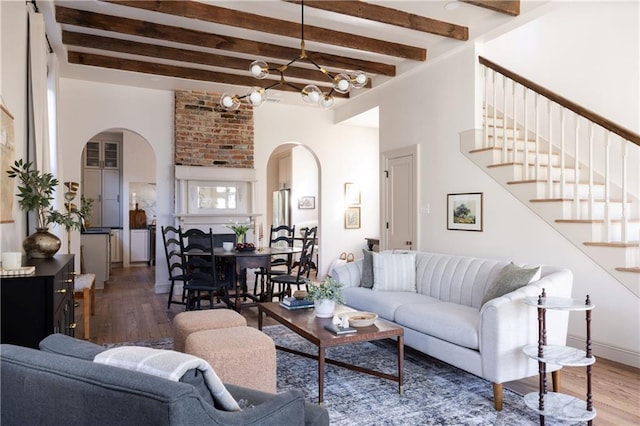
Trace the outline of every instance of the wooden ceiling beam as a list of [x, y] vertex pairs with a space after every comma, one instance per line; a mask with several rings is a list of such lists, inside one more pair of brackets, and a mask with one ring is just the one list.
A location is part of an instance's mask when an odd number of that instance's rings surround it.
[[[56, 6], [56, 21], [60, 24], [64, 24], [115, 32], [137, 36], [181, 43], [210, 48], [237, 52], [267, 58], [277, 58], [289, 60], [298, 56], [300, 51], [296, 49], [232, 37], [225, 36], [126, 18], [118, 17], [73, 9], [60, 6]], [[389, 76], [395, 76], [395, 66], [378, 62], [359, 60], [352, 58], [316, 52], [307, 51], [308, 56], [313, 58], [315, 62], [328, 68], [340, 68], [350, 70], [361, 70], [368, 73]]]
[[[248, 59], [227, 56], [192, 50], [176, 48], [107, 37], [69, 31], [62, 31], [62, 42], [66, 45], [110, 51], [163, 59], [240, 70], [247, 72], [252, 61]], [[327, 82], [327, 76], [315, 69], [296, 67], [290, 67], [286, 69], [285, 77]], [[365, 87], [370, 88], [371, 84], [370, 79]], [[254, 84], [259, 84], [259, 81], [254, 79]], [[276, 67], [282, 64], [270, 64]]]
[[[364, 19], [437, 35], [463, 41], [469, 40], [468, 27], [450, 23], [406, 12], [391, 8], [355, 0], [343, 0], [339, 1], [319, 0], [308, 0], [303, 3], [306, 6]], [[301, 4], [301, 0], [283, 0], [290, 3]]]
[[[67, 57], [69, 63], [74, 64], [128, 71], [156, 75], [203, 81], [208, 82], [250, 87], [256, 85], [256, 79], [248, 76], [218, 72], [207, 70], [133, 60], [89, 53], [69, 51]], [[297, 92], [296, 88], [281, 84], [270, 89], [293, 92]], [[277, 82], [277, 80], [270, 79], [268, 80], [262, 80], [264, 87]], [[333, 92], [333, 97], [348, 98], [348, 94], [341, 94]], [[331, 87], [322, 86], [318, 86], [327, 90]]]
[[[102, 0], [110, 3], [167, 14], [210, 22], [230, 26], [301, 39], [302, 24], [235, 10], [204, 3], [192, 1], [172, 1], [168, 0], [160, 1], [132, 0]], [[426, 61], [426, 49], [398, 43], [390, 42], [309, 25], [304, 25], [304, 40], [328, 44], [407, 59], [419, 61]]]
[[512, 16], [518, 16], [520, 13], [520, 0], [459, 0], [465, 3], [471, 4], [475, 6], [481, 7], [498, 12], [506, 14]]

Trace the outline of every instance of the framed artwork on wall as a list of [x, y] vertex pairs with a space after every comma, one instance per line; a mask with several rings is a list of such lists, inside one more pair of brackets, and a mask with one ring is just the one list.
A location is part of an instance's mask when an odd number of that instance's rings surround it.
[[347, 207], [345, 213], [345, 229], [356, 229], [360, 228], [360, 207]]
[[355, 183], [351, 183], [347, 182], [349, 183], [345, 183], [345, 203], [347, 206], [354, 205], [361, 205], [361, 195], [359, 185]]
[[298, 209], [315, 209], [315, 197], [313, 196], [303, 196], [298, 199]]
[[447, 230], [453, 230], [476, 231], [482, 232], [483, 228], [483, 193], [460, 193], [456, 194], [447, 194]]

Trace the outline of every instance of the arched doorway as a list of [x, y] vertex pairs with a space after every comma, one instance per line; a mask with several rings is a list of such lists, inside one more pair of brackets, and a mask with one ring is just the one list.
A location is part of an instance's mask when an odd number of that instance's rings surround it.
[[[286, 224], [295, 225], [297, 230], [306, 227], [318, 226], [318, 244], [320, 244], [321, 193], [320, 176], [320, 164], [315, 153], [305, 145], [297, 143], [285, 143], [277, 147], [271, 154], [267, 163], [267, 200], [266, 223], [275, 223], [284, 220], [279, 216], [284, 214]], [[278, 206], [279, 193], [286, 193], [286, 204], [283, 211]], [[316, 263], [318, 267], [320, 259], [317, 259]]]
[[[154, 240], [155, 234], [153, 227], [156, 215], [156, 159], [154, 150], [147, 140], [135, 132], [125, 129], [109, 129], [94, 136], [85, 144], [81, 160], [81, 192], [85, 197], [94, 199], [94, 211], [90, 220], [90, 227], [110, 229], [110, 262], [127, 266], [133, 263], [150, 265], [155, 258]], [[139, 218], [135, 224], [130, 223], [132, 217]], [[143, 214], [132, 215], [131, 212], [136, 210]]]

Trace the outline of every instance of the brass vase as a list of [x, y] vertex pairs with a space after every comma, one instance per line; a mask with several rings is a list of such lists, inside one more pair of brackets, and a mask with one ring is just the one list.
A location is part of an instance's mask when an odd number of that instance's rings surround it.
[[28, 257], [37, 259], [52, 258], [61, 247], [61, 240], [55, 235], [49, 232], [47, 228], [37, 228], [35, 233], [28, 236], [23, 242], [23, 247]]

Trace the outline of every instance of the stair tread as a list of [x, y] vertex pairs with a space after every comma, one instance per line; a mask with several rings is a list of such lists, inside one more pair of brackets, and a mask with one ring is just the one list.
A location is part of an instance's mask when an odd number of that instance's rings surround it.
[[[575, 200], [572, 198], [550, 198], [548, 199], [544, 198], [539, 199], [531, 199], [528, 201], [533, 203], [544, 202], [571, 202]], [[623, 201], [619, 199], [610, 199], [609, 202], [614, 203], [620, 203]], [[594, 202], [600, 203], [607, 202], [602, 199], [594, 199]], [[587, 202], [590, 200], [581, 198], [579, 201], [583, 202]], [[632, 200], [627, 200], [627, 203], [632, 203]]]
[[640, 266], [638, 267], [616, 267], [615, 270], [617, 271], [624, 272], [628, 272], [640, 274]]
[[[506, 183], [510, 185], [517, 184], [541, 183], [548, 183], [548, 181], [543, 179], [541, 180], [530, 179], [528, 180], [519, 180], [509, 181]], [[577, 183], [574, 181], [565, 181], [566, 186], [567, 185], [574, 185]], [[590, 185], [590, 183], [588, 182], [578, 182], [579, 185]], [[553, 178], [552, 183], [558, 184], [562, 182], [561, 181], [554, 179]], [[594, 186], [602, 186], [605, 184], [603, 183], [593, 183]]]
[[583, 244], [587, 246], [605, 247], [624, 248], [629, 248], [640, 247], [640, 242], [636, 241], [630, 241], [625, 243], [621, 242], [584, 242]]
[[[598, 223], [603, 223], [606, 221], [603, 219], [556, 219], [555, 222], [558, 223], [587, 223], [591, 224]], [[640, 219], [636, 218], [626, 219], [626, 222], [640, 222]], [[610, 222], [615, 223], [621, 223], [623, 219], [611, 219]]]

